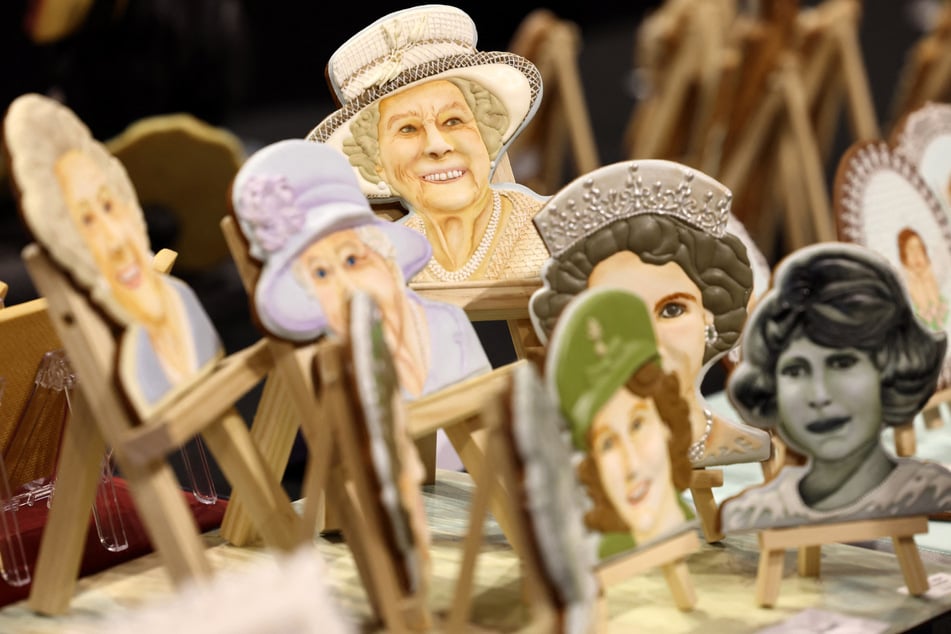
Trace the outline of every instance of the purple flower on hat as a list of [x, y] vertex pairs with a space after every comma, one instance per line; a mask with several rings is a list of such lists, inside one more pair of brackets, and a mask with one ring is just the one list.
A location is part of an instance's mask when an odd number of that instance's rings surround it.
[[239, 197], [236, 212], [248, 227], [246, 232], [257, 245], [266, 252], [271, 253], [282, 248], [288, 239], [303, 227], [305, 216], [304, 211], [296, 205], [294, 191], [285, 176], [263, 174], [250, 177]]

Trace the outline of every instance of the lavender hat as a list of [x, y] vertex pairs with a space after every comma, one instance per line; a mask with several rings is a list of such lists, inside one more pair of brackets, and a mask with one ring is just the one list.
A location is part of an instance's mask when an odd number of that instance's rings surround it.
[[300, 284], [293, 271], [294, 260], [304, 249], [328, 234], [365, 225], [377, 227], [393, 244], [396, 262], [407, 282], [425, 266], [431, 256], [431, 247], [425, 236], [398, 223], [377, 218], [361, 191], [355, 175], [345, 156], [338, 150], [324, 144], [298, 139], [289, 139], [266, 146], [249, 157], [236, 176], [232, 187], [232, 205], [242, 232], [249, 242], [251, 256], [264, 264], [254, 294], [255, 311], [262, 326], [272, 334], [295, 341], [311, 341], [323, 334], [328, 327], [325, 313], [318, 300]]

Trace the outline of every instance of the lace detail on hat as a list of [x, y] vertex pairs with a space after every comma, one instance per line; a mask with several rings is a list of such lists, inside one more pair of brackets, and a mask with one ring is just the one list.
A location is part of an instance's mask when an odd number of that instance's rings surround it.
[[252, 251], [271, 253], [281, 249], [290, 237], [298, 232], [304, 225], [305, 213], [295, 202], [295, 192], [285, 176], [261, 174], [250, 177], [239, 195], [235, 210], [239, 219], [246, 228], [245, 233], [252, 242]]

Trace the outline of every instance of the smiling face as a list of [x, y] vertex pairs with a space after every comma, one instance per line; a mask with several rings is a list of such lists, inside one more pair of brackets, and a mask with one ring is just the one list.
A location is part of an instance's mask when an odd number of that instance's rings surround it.
[[70, 150], [58, 159], [54, 169], [71, 217], [83, 241], [88, 248], [99, 270], [108, 282], [117, 301], [138, 321], [159, 321], [164, 318], [166, 310], [158, 276], [153, 273], [145, 239], [136, 223], [132, 222], [131, 211], [124, 200], [119, 199], [102, 169], [87, 155], [77, 150]]
[[298, 279], [303, 279], [317, 299], [327, 316], [329, 327], [337, 334], [343, 336], [348, 332], [346, 305], [354, 290], [358, 289], [370, 295], [384, 314], [393, 309], [396, 295], [403, 292], [403, 285], [394, 274], [391, 263], [367, 245], [353, 228], [332, 233], [311, 244], [298, 255], [295, 266], [300, 274]]
[[490, 157], [474, 116], [458, 87], [446, 80], [434, 80], [405, 90], [381, 100], [378, 136], [382, 169], [377, 169], [381, 177], [417, 211], [434, 215], [455, 213], [477, 204], [483, 204], [489, 195]]
[[669, 429], [661, 420], [652, 399], [636, 396], [624, 387], [616, 391], [594, 416], [589, 434], [591, 450], [602, 486], [609, 500], [625, 523], [630, 526], [638, 543], [651, 539], [658, 531], [667, 527], [661, 520], [661, 514], [677, 496], [671, 481], [671, 471], [668, 447]]
[[665, 368], [677, 372], [683, 394], [692, 399], [702, 367], [705, 348], [705, 325], [713, 322], [713, 313], [703, 308], [701, 291], [676, 262], [659, 265], [645, 263], [632, 251], [620, 251], [607, 258], [594, 267], [588, 279], [588, 287], [611, 287], [625, 289], [638, 295], [647, 304]]
[[882, 421], [881, 402], [881, 374], [868, 354], [853, 348], [829, 348], [817, 345], [803, 335], [790, 342], [778, 359], [776, 369], [777, 397], [781, 431], [797, 446], [818, 461], [836, 461], [878, 443]]

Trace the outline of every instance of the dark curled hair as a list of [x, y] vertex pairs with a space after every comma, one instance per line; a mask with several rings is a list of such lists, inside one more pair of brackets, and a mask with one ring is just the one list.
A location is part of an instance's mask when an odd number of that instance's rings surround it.
[[747, 316], [747, 306], [753, 284], [753, 275], [745, 247], [740, 239], [730, 233], [717, 238], [672, 217], [659, 214], [643, 214], [614, 222], [580, 241], [559, 257], [553, 259], [543, 273], [547, 288], [532, 298], [531, 308], [545, 332], [549, 335], [562, 311], [569, 301], [588, 286], [588, 278], [595, 266], [608, 257], [620, 251], [631, 251], [646, 263], [657, 265], [676, 262], [701, 291], [703, 307], [714, 314], [714, 324], [719, 335], [715, 342], [707, 345], [704, 356], [705, 362], [733, 347], [740, 335]]
[[771, 427], [779, 424], [775, 374], [778, 357], [795, 337], [804, 335], [817, 345], [830, 348], [854, 348], [868, 354], [881, 373], [882, 415], [884, 424], [897, 425], [909, 422], [933, 394], [942, 365], [947, 343], [944, 333], [931, 333], [915, 316], [895, 271], [889, 266], [854, 249], [847, 252], [834, 251], [792, 261], [781, 277], [781, 287], [770, 291], [757, 308], [743, 342], [744, 358], [731, 375], [727, 385], [731, 401], [743, 411], [745, 420], [763, 427]]

